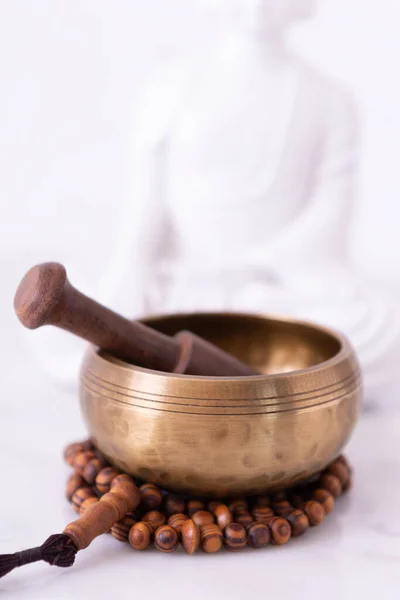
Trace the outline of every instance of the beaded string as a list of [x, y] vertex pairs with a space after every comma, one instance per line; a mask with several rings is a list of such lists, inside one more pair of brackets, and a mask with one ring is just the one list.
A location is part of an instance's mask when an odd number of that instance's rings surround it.
[[[180, 544], [187, 553], [192, 554], [199, 548], [208, 553], [216, 552], [223, 547], [234, 552], [248, 546], [252, 548], [262, 548], [269, 544], [276, 545], [286, 544], [290, 539], [301, 536], [310, 528], [321, 524], [325, 518], [334, 508], [336, 499], [351, 488], [351, 469], [344, 457], [340, 456], [311, 482], [274, 494], [223, 500], [212, 500], [186, 497], [166, 492], [153, 484], [137, 482], [140, 494], [140, 502], [136, 509], [111, 527], [110, 534], [120, 542], [128, 542], [134, 550], [144, 550], [152, 544], [161, 552], [173, 552]], [[66, 495], [76, 512], [81, 515], [121, 480], [134, 481], [131, 476], [121, 472], [107, 463], [106, 458], [88, 441], [72, 444], [64, 451], [64, 460], [75, 470], [67, 480]]]
[[117, 541], [128, 542], [135, 550], [144, 550], [152, 544], [161, 552], [173, 552], [181, 545], [187, 554], [192, 554], [199, 548], [208, 553], [215, 553], [223, 547], [231, 551], [237, 551], [247, 547], [258, 549], [269, 545], [284, 545], [291, 539], [305, 534], [308, 529], [321, 524], [325, 518], [334, 508], [336, 499], [351, 488], [352, 472], [345, 458], [341, 456], [328, 466], [320, 475], [309, 482], [275, 494], [220, 500], [193, 498], [172, 494], [160, 489], [152, 483], [134, 481], [132, 477], [115, 469], [95, 447], [91, 440], [68, 445], [64, 452], [64, 459], [74, 470], [67, 480], [66, 496], [79, 516], [77, 520], [67, 525], [63, 533], [50, 536], [41, 546], [20, 552], [0, 556], [0, 578], [17, 567], [41, 560], [60, 567], [72, 567], [77, 552], [87, 547], [95, 537], [109, 531]]

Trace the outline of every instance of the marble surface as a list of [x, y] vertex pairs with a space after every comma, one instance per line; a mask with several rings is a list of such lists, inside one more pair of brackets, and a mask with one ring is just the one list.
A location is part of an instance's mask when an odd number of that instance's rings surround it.
[[[224, 551], [216, 555], [197, 554], [190, 557], [179, 551], [172, 555], [164, 555], [153, 551], [135, 553], [109, 536], [103, 536], [77, 556], [76, 565], [71, 569], [63, 570], [40, 563], [17, 570], [0, 580], [0, 597], [15, 600], [82, 600], [94, 597], [99, 599], [164, 598], [200, 600], [218, 598], [263, 600], [267, 597], [321, 599], [380, 598], [390, 600], [399, 598], [400, 582], [400, 411], [396, 403], [396, 390], [382, 392], [382, 397], [368, 400], [359, 424], [346, 452], [355, 468], [355, 485], [353, 491], [339, 502], [337, 508], [320, 527], [285, 547], [231, 554]], [[42, 543], [49, 534], [59, 531], [76, 516], [64, 498], [64, 482], [68, 472], [60, 457], [63, 446], [70, 441], [85, 435], [76, 397], [72, 391], [60, 390], [44, 375], [40, 373], [22, 348], [21, 341], [9, 331], [3, 329], [8, 349], [2, 356], [2, 393], [0, 401], [0, 471], [2, 475], [2, 492], [0, 496], [0, 553], [12, 552]]]

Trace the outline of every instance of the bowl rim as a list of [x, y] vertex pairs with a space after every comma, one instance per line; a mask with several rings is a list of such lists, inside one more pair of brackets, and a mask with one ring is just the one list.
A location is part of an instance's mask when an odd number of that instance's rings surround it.
[[[116, 402], [168, 411], [213, 411], [206, 414], [225, 413], [229, 415], [242, 413], [252, 407], [252, 414], [263, 412], [278, 413], [291, 410], [302, 410], [319, 405], [334, 403], [350, 393], [362, 393], [363, 385], [362, 371], [357, 356], [346, 336], [332, 329], [302, 320], [284, 317], [258, 315], [242, 313], [228, 313], [229, 316], [250, 317], [305, 325], [334, 337], [340, 344], [339, 351], [329, 359], [313, 366], [288, 372], [232, 377], [198, 376], [186, 375], [157, 371], [132, 365], [107, 354], [100, 354], [98, 348], [90, 345], [83, 362], [80, 375], [80, 387], [107, 397], [112, 396]], [[162, 315], [151, 319], [175, 316], [184, 317], [194, 315], [227, 315], [214, 312], [196, 313]]]
[[304, 320], [273, 313], [262, 314], [258, 313], [208, 311], [204, 312], [169, 313], [153, 315], [139, 320], [146, 323], [171, 317], [188, 318], [195, 316], [200, 317], [210, 316], [223, 318], [228, 317], [259, 319], [263, 321], [272, 321], [303, 326], [321, 333], [333, 339], [338, 343], [339, 349], [333, 356], [326, 360], [311, 366], [286, 372], [265, 374], [259, 374], [247, 376], [225, 376], [219, 377], [215, 376], [182, 374], [160, 371], [131, 364], [102, 351], [94, 345], [90, 345], [86, 355], [104, 364], [113, 365], [116, 369], [131, 373], [150, 375], [154, 378], [160, 378], [164, 380], [206, 383], [210, 382], [214, 383], [218, 382], [222, 384], [228, 382], [239, 383], [243, 382], [252, 383], [285, 380], [306, 375], [319, 374], [338, 366], [347, 360], [351, 360], [355, 362], [360, 370], [356, 353], [348, 338], [336, 329], [318, 324], [308, 320]]
[[331, 367], [356, 354], [354, 348], [346, 335], [333, 328], [310, 321], [273, 313], [260, 314], [262, 313], [203, 311], [195, 312], [169, 313], [157, 314], [138, 319], [139, 322], [148, 323], [171, 317], [189, 318], [194, 316], [199, 317], [240, 317], [270, 321], [277, 321], [283, 323], [297, 325], [312, 329], [333, 338], [339, 344], [339, 350], [330, 358], [312, 366], [287, 372], [266, 374], [260, 374], [244, 376], [215, 376], [182, 374], [160, 371], [132, 364], [115, 357], [91, 344], [89, 347], [99, 359], [130, 371], [134, 371], [151, 374], [157, 377], [168, 377], [175, 379], [210, 381], [250, 381], [257, 381], [269, 379], [279, 379], [316, 372]]

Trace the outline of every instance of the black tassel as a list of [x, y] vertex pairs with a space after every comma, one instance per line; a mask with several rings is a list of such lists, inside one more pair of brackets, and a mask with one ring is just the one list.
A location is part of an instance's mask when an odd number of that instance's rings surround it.
[[12, 554], [0, 555], [0, 578], [10, 572], [15, 568], [21, 566], [42, 560], [52, 565], [63, 567], [69, 567], [73, 565], [77, 551], [76, 547], [69, 536], [65, 534], [53, 534], [40, 546]]

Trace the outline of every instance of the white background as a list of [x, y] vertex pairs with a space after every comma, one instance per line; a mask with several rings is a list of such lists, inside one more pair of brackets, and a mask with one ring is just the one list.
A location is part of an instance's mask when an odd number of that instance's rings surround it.
[[[126, 148], [136, 91], [149, 72], [193, 43], [198, 44], [218, 33], [219, 24], [202, 22], [192, 0], [0, 0], [0, 283], [0, 319], [1, 333], [0, 468], [6, 484], [1, 503], [0, 552], [9, 552], [40, 543], [48, 534], [60, 530], [74, 516], [63, 499], [62, 483], [66, 473], [58, 456], [63, 444], [84, 432], [75, 396], [55, 388], [50, 380], [34, 368], [27, 349], [16, 334], [20, 331], [11, 309], [15, 286], [26, 268], [41, 260], [65, 261], [75, 284], [88, 292], [94, 289], [116, 235], [126, 195]], [[300, 543], [281, 550], [257, 554], [186, 557], [154, 554], [133, 555], [110, 539], [96, 541], [70, 573], [40, 565], [28, 568], [0, 582], [0, 592], [7, 598], [51, 600], [89, 598], [95, 592], [97, 598], [120, 597], [223, 598], [242, 599], [250, 593], [255, 600], [272, 594], [287, 598], [318, 598], [323, 594], [326, 599], [374, 598], [378, 593], [387, 600], [397, 598], [400, 523], [397, 508], [400, 471], [398, 444], [399, 412], [386, 415], [384, 397], [365, 414], [349, 449], [359, 480], [355, 491], [326, 525]], [[358, 263], [371, 275], [394, 286], [400, 286], [399, 199], [400, 113], [399, 54], [400, 3], [396, 0], [321, 0], [317, 18], [293, 32], [293, 44], [310, 60], [353, 89], [359, 102], [362, 133], [360, 190], [354, 239], [354, 254]]]
[[[66, 264], [71, 279], [78, 288], [102, 300], [98, 286], [106, 267], [110, 249], [114, 244], [127, 201], [128, 145], [136, 93], [153, 71], [189, 48], [210, 42], [217, 35], [221, 25], [216, 19], [206, 21], [195, 0], [23, 0], [0, 0], [0, 279], [0, 323], [3, 331], [26, 340], [28, 335], [17, 325], [12, 308], [12, 300], [16, 286], [26, 269], [37, 262], [57, 260]], [[400, 3], [395, 0], [320, 0], [317, 15], [292, 31], [292, 45], [321, 69], [349, 87], [358, 99], [361, 137], [360, 156], [361, 173], [353, 239], [355, 260], [370, 277], [400, 289], [399, 196], [400, 117], [399, 40]], [[28, 340], [48, 339], [49, 331], [40, 332]], [[66, 347], [73, 342], [67, 337], [59, 342]]]
[[[146, 76], [163, 61], [185, 50], [189, 43], [198, 44], [218, 33], [218, 22], [206, 23], [200, 18], [196, 0], [147, 0], [143, 2], [128, 0], [3, 0], [0, 4], [1, 90], [0, 99], [0, 193], [1, 205], [0, 254], [16, 273], [38, 260], [58, 259], [67, 262], [76, 283], [83, 283], [89, 291], [100, 275], [110, 246], [114, 241], [126, 193], [126, 149], [135, 94]], [[368, 272], [381, 279], [400, 285], [400, 245], [398, 241], [399, 204], [400, 104], [398, 23], [400, 19], [400, 6], [397, 0], [321, 0], [317, 16], [293, 32], [293, 44], [314, 63], [353, 89], [359, 102], [362, 137], [360, 194], [354, 239], [356, 259]]]

